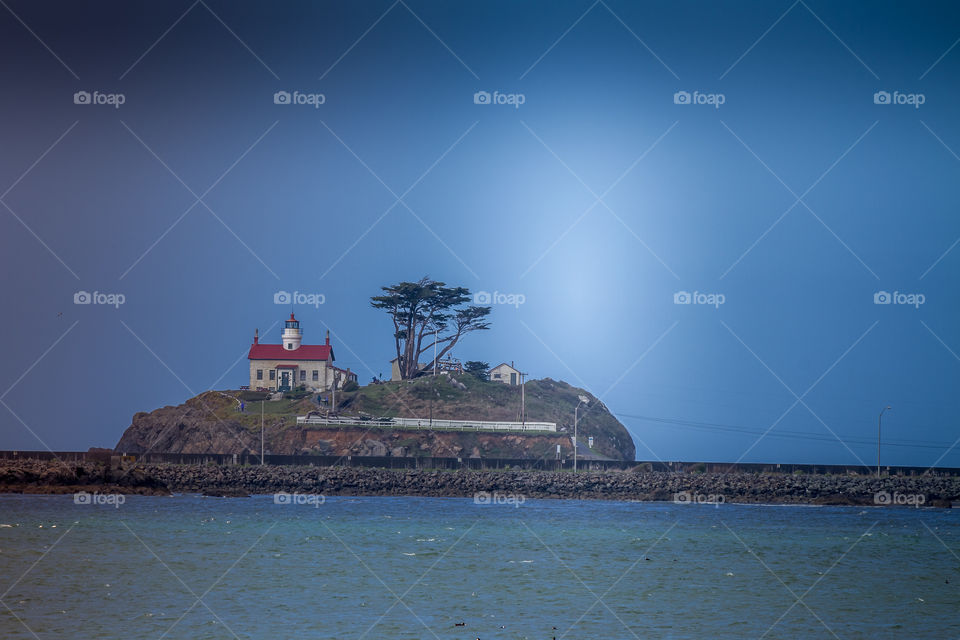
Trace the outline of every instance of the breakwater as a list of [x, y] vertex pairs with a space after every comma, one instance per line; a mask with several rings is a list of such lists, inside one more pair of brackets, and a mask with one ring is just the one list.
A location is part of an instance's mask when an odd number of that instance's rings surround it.
[[351, 467], [137, 463], [115, 468], [103, 463], [0, 459], [0, 492], [41, 493], [67, 493], [79, 490], [147, 494], [178, 492], [214, 495], [241, 495], [285, 492], [318, 495], [372, 495], [379, 496], [486, 497], [599, 499], [707, 503], [763, 503], [949, 507], [952, 501], [960, 501], [960, 478], [940, 475], [871, 477], [864, 475], [693, 472], [683, 473], [638, 470], [622, 471], [590, 471], [579, 473], [516, 470], [478, 471], [419, 470]]
[[[572, 457], [566, 456], [561, 460], [538, 458], [403, 456], [341, 455], [305, 455], [267, 454], [262, 457], [258, 454], [148, 452], [132, 454], [132, 458], [141, 463], [244, 465], [279, 465], [372, 467], [393, 469], [482, 470], [511, 470], [571, 471], [573, 464]], [[608, 460], [581, 458], [578, 463], [580, 471], [640, 471], [674, 473], [714, 473], [842, 475], [874, 475], [875, 468], [857, 464], [845, 465], [789, 463], [739, 463], [717, 462]], [[109, 462], [113, 454], [108, 448], [88, 451], [26, 451], [0, 450], [0, 460], [59, 460], [67, 462]], [[960, 476], [960, 468], [911, 466], [890, 466], [884, 465], [881, 472], [887, 476]]]

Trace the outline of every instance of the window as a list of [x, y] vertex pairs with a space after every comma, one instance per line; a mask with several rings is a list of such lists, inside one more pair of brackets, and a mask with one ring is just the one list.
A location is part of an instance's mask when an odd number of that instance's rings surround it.
[[317, 381], [319, 380], [319, 371], [315, 369], [312, 373], [312, 380], [316, 382]]
[[301, 381], [305, 381], [306, 379], [306, 370], [301, 370], [300, 373], [300, 379]]
[[256, 372], [256, 379], [259, 380], [263, 380], [263, 371], [262, 369], [258, 369]]
[[274, 370], [270, 370], [269, 374], [269, 378], [272, 382], [273, 381], [276, 379], [276, 371]]
[[287, 343], [287, 348], [288, 350], [292, 350], [293, 348], [293, 344], [291, 343]]
[[501, 374], [500, 373], [497, 373], [493, 374], [493, 376], [494, 379], [499, 379], [501, 378]]

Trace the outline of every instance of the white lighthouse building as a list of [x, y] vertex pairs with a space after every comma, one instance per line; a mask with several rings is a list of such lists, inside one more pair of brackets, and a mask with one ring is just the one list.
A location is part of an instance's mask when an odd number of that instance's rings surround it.
[[356, 374], [347, 369], [340, 369], [333, 364], [335, 359], [328, 331], [323, 345], [306, 345], [302, 343], [302, 332], [299, 322], [291, 312], [289, 319], [285, 321], [280, 344], [263, 344], [259, 342], [259, 333], [257, 329], [248, 356], [250, 367], [250, 390], [287, 391], [300, 387], [316, 392], [331, 389], [336, 384], [339, 389], [347, 382], [357, 380]]

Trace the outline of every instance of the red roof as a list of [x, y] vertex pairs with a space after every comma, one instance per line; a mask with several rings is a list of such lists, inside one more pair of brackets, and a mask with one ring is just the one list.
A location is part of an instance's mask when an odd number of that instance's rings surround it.
[[292, 350], [285, 349], [281, 344], [252, 344], [247, 359], [254, 360], [310, 360], [314, 361], [329, 360], [333, 358], [331, 345], [301, 345], [298, 349]]

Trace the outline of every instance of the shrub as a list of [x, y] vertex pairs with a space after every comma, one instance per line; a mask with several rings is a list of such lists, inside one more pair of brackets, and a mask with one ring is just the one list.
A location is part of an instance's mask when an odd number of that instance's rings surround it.
[[243, 391], [238, 394], [238, 398], [242, 401], [247, 402], [257, 402], [267, 400], [269, 397], [269, 392], [247, 391]]
[[490, 367], [487, 362], [479, 361], [467, 361], [463, 368], [465, 373], [472, 375], [480, 380], [488, 380], [488, 371]]
[[343, 385], [342, 390], [345, 392], [350, 392], [357, 391], [359, 388], [357, 381], [349, 380]]

